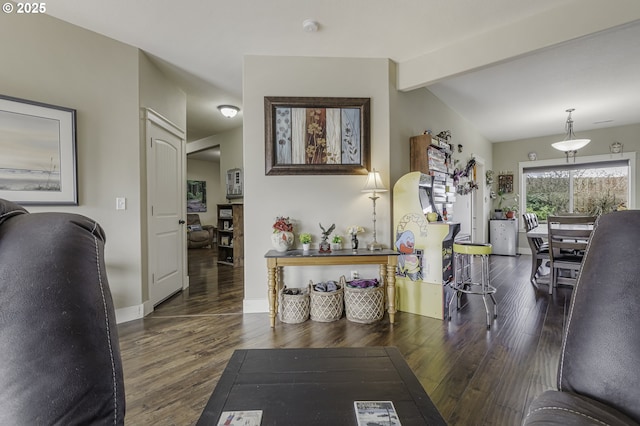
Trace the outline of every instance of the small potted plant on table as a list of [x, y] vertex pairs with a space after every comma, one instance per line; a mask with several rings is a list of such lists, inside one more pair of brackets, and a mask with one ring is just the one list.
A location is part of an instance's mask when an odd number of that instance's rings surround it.
[[310, 233], [301, 233], [299, 236], [299, 241], [302, 243], [303, 251], [309, 251], [310, 247], [310, 244], [312, 240], [312, 237]]
[[341, 250], [342, 248], [342, 242], [343, 240], [341, 236], [339, 235], [333, 235], [331, 242], [331, 250]]

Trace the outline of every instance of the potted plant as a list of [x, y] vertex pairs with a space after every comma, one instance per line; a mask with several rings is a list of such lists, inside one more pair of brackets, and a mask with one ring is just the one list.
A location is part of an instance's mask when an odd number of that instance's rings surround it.
[[308, 251], [310, 248], [310, 244], [312, 240], [312, 237], [310, 233], [301, 233], [299, 236], [299, 241], [302, 243], [303, 251]]
[[506, 216], [509, 220], [510, 219], [514, 218], [517, 214], [519, 210], [519, 195], [515, 194], [512, 199], [512, 203], [510, 206], [506, 207]]
[[342, 242], [343, 240], [341, 236], [339, 235], [333, 235], [331, 242], [331, 250], [341, 250], [342, 248]]
[[507, 219], [512, 219], [517, 215], [519, 208], [517, 204], [515, 204], [507, 208], [505, 215]]
[[501, 190], [498, 190], [496, 199], [498, 200], [497, 209], [495, 209], [495, 219], [502, 219], [506, 218], [509, 219], [513, 218], [519, 209], [519, 204], [518, 202], [519, 198], [518, 194], [511, 195]]

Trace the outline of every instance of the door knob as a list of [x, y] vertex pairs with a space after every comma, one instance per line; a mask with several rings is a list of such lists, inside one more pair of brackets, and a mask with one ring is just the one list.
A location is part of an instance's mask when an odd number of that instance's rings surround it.
[[185, 221], [183, 220], [179, 220], [179, 224], [185, 224]]

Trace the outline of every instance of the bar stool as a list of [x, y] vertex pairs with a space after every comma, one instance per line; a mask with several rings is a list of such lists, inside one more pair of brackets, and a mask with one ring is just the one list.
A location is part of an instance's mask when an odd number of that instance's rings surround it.
[[[451, 310], [454, 299], [457, 300], [457, 309], [460, 309], [460, 299], [462, 294], [477, 295], [482, 295], [486, 313], [487, 325], [488, 330], [491, 326], [491, 321], [486, 297], [489, 296], [493, 304], [493, 318], [497, 318], [497, 303], [494, 296], [496, 288], [490, 285], [489, 268], [489, 256], [492, 252], [492, 248], [491, 244], [474, 243], [466, 242], [454, 242], [453, 246], [454, 258], [454, 279], [450, 285], [455, 292], [452, 296], [448, 308], [448, 317], [451, 321]], [[481, 282], [477, 283], [472, 282], [471, 277], [471, 266], [473, 256], [480, 256], [482, 269], [481, 278]]]

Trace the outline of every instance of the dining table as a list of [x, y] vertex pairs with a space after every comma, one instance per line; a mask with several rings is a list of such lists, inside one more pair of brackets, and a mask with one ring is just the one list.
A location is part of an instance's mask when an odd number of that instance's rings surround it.
[[[537, 226], [526, 233], [526, 236], [532, 238], [541, 238], [548, 239], [548, 223], [541, 223]], [[559, 224], [555, 226], [560, 226], [565, 229], [573, 229], [580, 230], [584, 229], [593, 230], [593, 224]]]

